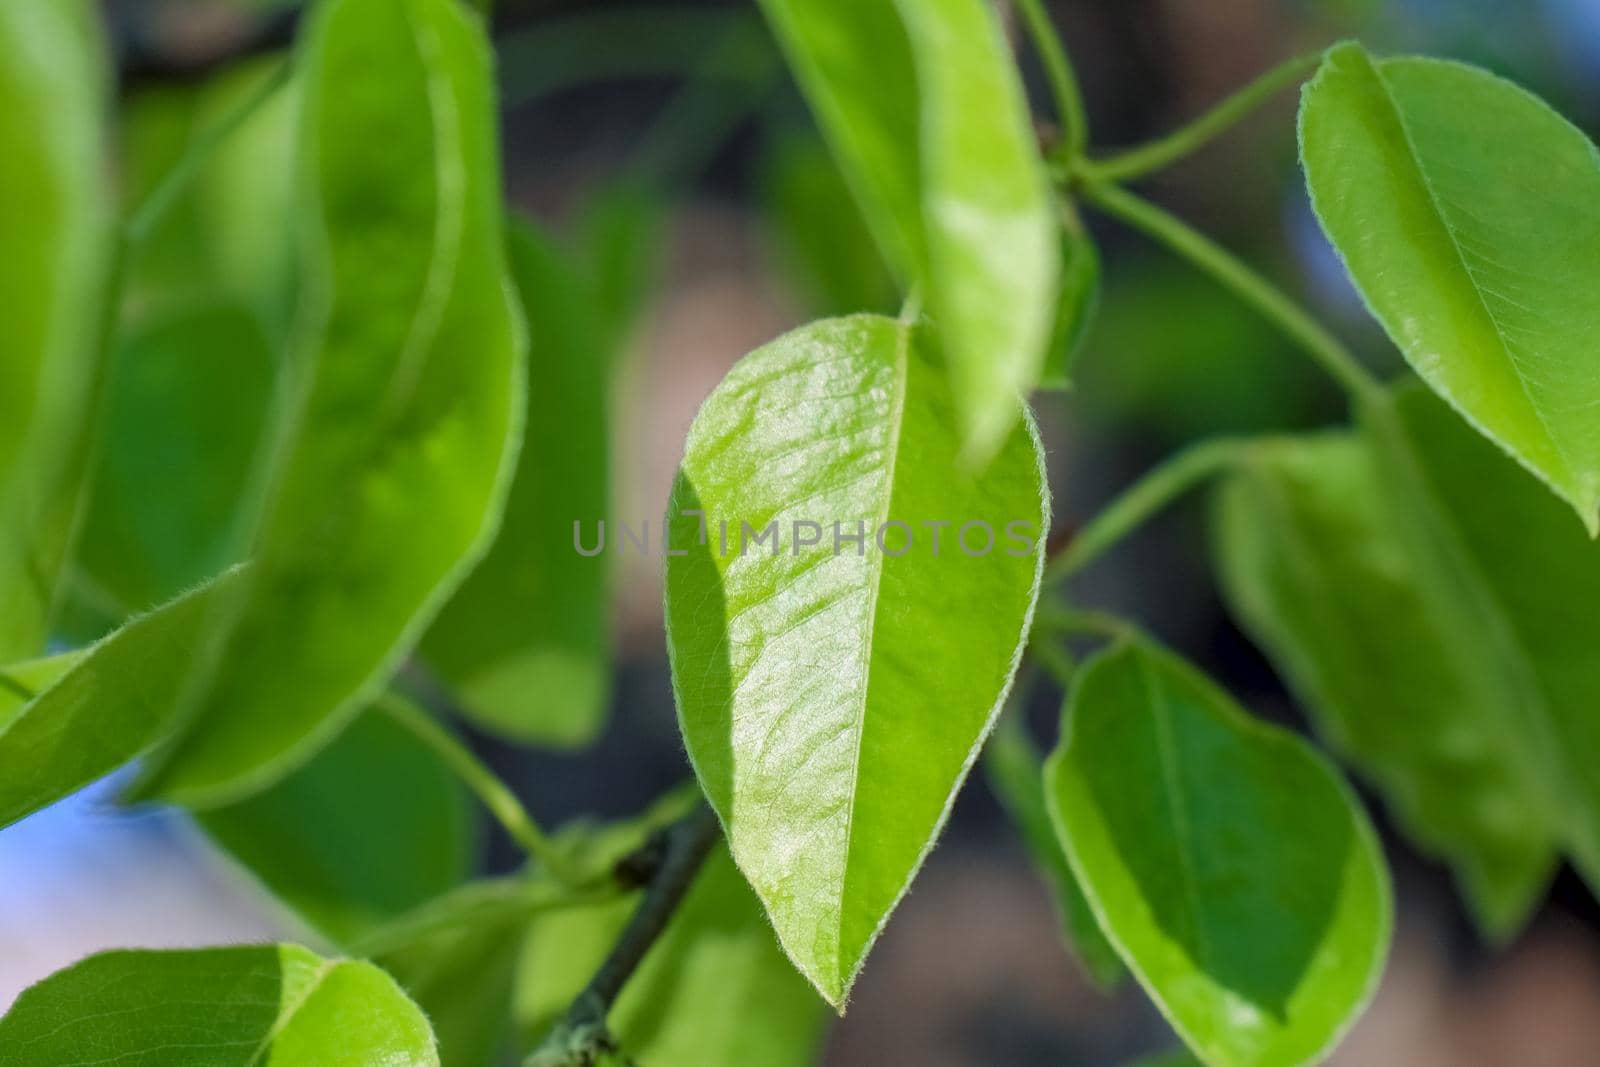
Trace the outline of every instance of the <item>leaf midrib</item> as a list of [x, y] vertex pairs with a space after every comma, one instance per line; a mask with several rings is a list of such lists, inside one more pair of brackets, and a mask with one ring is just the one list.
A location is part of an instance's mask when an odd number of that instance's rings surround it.
[[1364, 55], [1376, 81], [1382, 89], [1386, 101], [1404, 140], [1407, 156], [1437, 220], [1447, 239], [1469, 287], [1488, 321], [1498, 347], [1547, 440], [1561, 461], [1566, 482], [1570, 484], [1573, 478], [1574, 465], [1562, 441], [1553, 430], [1548, 416], [1531, 391], [1518, 361], [1512, 354], [1508, 340], [1473, 271], [1418, 150], [1409, 124], [1379, 63]]
[[[855, 743], [849, 776], [848, 802], [846, 806], [842, 869], [835, 931], [836, 975], [842, 989], [849, 984], [844, 940], [845, 904], [853, 842], [854, 812], [859, 793], [861, 749], [871, 688], [871, 666], [875, 641], [876, 615], [881, 593], [881, 582], [886, 553], [875, 552], [870, 577], [868, 605], [860, 661], [860, 670], [863, 683], [855, 724]], [[874, 531], [885, 523], [892, 511], [907, 389], [909, 351], [913, 327], [906, 322], [896, 322], [895, 381], [891, 419], [887, 437], [888, 459], [883, 500]]]
[[1145, 656], [1135, 651], [1137, 674], [1151, 710], [1158, 756], [1162, 769], [1162, 792], [1174, 828], [1175, 850], [1183, 898], [1195, 944], [1195, 962], [1201, 970], [1209, 972], [1212, 951], [1204, 926], [1200, 895], [1190, 848], [1192, 830], [1182, 800], [1181, 768], [1177, 756], [1170, 718], [1170, 704], [1163, 688], [1159, 685]]
[[288, 1010], [281, 1010], [278, 1017], [244, 1067], [257, 1067], [276, 1041], [293, 1022], [295, 1017], [314, 997], [322, 987], [328, 976], [345, 961], [339, 960], [321, 960], [305, 991], [289, 1005], [284, 1005]]

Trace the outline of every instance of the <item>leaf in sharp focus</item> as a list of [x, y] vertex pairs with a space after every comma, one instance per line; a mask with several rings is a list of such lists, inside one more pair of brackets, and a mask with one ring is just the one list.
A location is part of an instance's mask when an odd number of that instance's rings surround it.
[[1101, 278], [1099, 253], [1091, 235], [1075, 221], [1061, 229], [1061, 274], [1054, 312], [1055, 316], [1044, 370], [1038, 385], [1044, 389], [1066, 389], [1072, 384], [1075, 365], [1098, 308]]
[[241, 571], [235, 571], [129, 623], [84, 652], [70, 654], [78, 658], [67, 672], [43, 688], [0, 731], [0, 826], [7, 825], [84, 787], [140, 755], [171, 733], [192, 662], [209, 625], [240, 585]]
[[299, 209], [307, 213], [302, 265], [314, 323], [292, 369], [298, 401], [256, 542], [249, 582], [234, 617], [221, 624], [208, 662], [217, 665], [187, 704], [183, 734], [155, 760], [137, 795], [202, 807], [228, 803], [270, 784], [324, 745], [379, 689], [452, 591], [486, 550], [496, 531], [516, 457], [524, 398], [522, 329], [506, 279], [489, 50], [480, 20], [456, 0], [334, 0], [318, 7], [300, 45]]
[[0, 662], [42, 654], [59, 595], [57, 583], [66, 559], [89, 442], [87, 421], [101, 372], [96, 325], [110, 256], [111, 214], [102, 151], [108, 95], [108, 65], [96, 23], [99, 6], [84, 0], [13, 0], [0, 6], [0, 144], [5, 145], [6, 163], [0, 170], [0, 228], [6, 248], [0, 259], [0, 305], [6, 309], [6, 327], [0, 334]]
[[895, 283], [840, 170], [824, 146], [811, 137], [789, 136], [772, 145], [763, 164], [762, 187], [764, 221], [781, 268], [807, 306], [817, 315], [841, 315], [863, 311], [892, 312], [899, 303]]
[[179, 312], [130, 335], [117, 355], [110, 378], [104, 429], [78, 549], [77, 564], [97, 588], [129, 612], [143, 612], [219, 573], [235, 561], [243, 487], [250, 484], [273, 393], [276, 360], [255, 317], [239, 304], [206, 304]]
[[429, 747], [379, 708], [363, 712], [333, 743], [272, 788], [236, 804], [200, 813], [198, 819], [206, 833], [257, 878], [267, 890], [322, 933], [342, 945], [461, 883], [469, 875], [476, 848], [474, 813], [467, 790]]
[[[1423, 566], [1414, 566], [1382, 488], [1373, 453], [1362, 438], [1344, 434], [1264, 442], [1223, 486], [1218, 513], [1219, 572], [1232, 610], [1274, 659], [1334, 747], [1376, 782], [1410, 837], [1451, 864], [1481, 926], [1491, 938], [1506, 939], [1519, 929], [1546, 888], [1555, 857], [1559, 829], [1542, 801], [1541, 770], [1522, 741], [1516, 709], [1498, 698], [1499, 688], [1484, 676], [1495, 660]], [[1561, 510], [1552, 498], [1545, 510]]]
[[1315, 211], [1368, 305], [1417, 372], [1465, 418], [1571, 503], [1592, 535], [1600, 531], [1600, 354], [1593, 341], [1600, 332], [1600, 155], [1585, 136], [1535, 96], [1486, 72], [1456, 63], [1411, 57], [1374, 60], [1356, 44], [1330, 49], [1317, 76], [1304, 91], [1300, 122], [1302, 158]]
[[1045, 797], [1042, 758], [1023, 725], [1016, 709], [1003, 718], [984, 749], [984, 766], [989, 783], [1016, 828], [1034, 862], [1050, 884], [1065, 940], [1091, 980], [1102, 989], [1113, 989], [1126, 978], [1126, 968], [1101, 929], [1070, 866], [1050, 819]]
[[1254, 721], [1194, 668], [1152, 643], [1121, 642], [1082, 668], [1063, 716], [1061, 743], [1047, 765], [1047, 796], [1064, 848], [1109, 938], [1185, 1042], [1211, 1067], [1274, 1066], [1315, 1062], [1329, 1050], [1364, 1007], [1383, 968], [1391, 926], [1391, 888], [1376, 837], [1348, 786], [1311, 747], [1279, 728]]
[[609, 558], [603, 553], [586, 557], [575, 549], [574, 523], [592, 533], [608, 513], [611, 359], [601, 340], [604, 335], [588, 284], [569, 264], [564, 251], [530, 224], [521, 222], [510, 230], [511, 265], [529, 327], [531, 351], [525, 440], [499, 535], [486, 557], [441, 613], [423, 642], [422, 652], [475, 722], [512, 741], [568, 748], [591, 743], [604, 725], [611, 685], [608, 597]]
[[764, 0], [763, 5], [816, 116], [888, 261], [905, 285], [923, 287], [928, 311], [942, 332], [969, 465], [987, 463], [998, 451], [1018, 419], [1017, 397], [1034, 387], [1042, 371], [1059, 271], [1055, 208], [1016, 65], [994, 11], [984, 0], [824, 0]]
[[436, 1067], [439, 1060], [427, 1019], [383, 971], [366, 962], [323, 959], [296, 945], [265, 945], [178, 951], [113, 951], [87, 958], [25, 990], [0, 1023], [0, 1046], [7, 1050], [7, 1067], [52, 1067], [120, 1061], [188, 1067]]
[[[625, 1054], [653, 1067], [802, 1067], [814, 1063], [828, 1011], [784, 957], [757, 901], [731, 861], [726, 848], [719, 844], [708, 858], [684, 902], [621, 995], [609, 1019]], [[519, 968], [515, 1015], [528, 1038], [535, 1043], [566, 1009], [615, 940], [638, 902], [630, 898], [594, 907], [554, 910], [534, 918]]]
[[[705, 403], [690, 432], [668, 515], [667, 628], [681, 729], [704, 790], [724, 823], [736, 860], [761, 897], [787, 951], [829, 1001], [841, 1006], [864, 956], [931, 846], [1011, 683], [1037, 595], [1048, 511], [1041, 450], [1028, 417], [981, 476], [960, 467], [961, 435], [947, 377], [922, 329], [865, 314], [812, 324], [741, 360]], [[698, 511], [703, 511], [709, 536], [700, 544]], [[860, 547], [841, 539], [860, 532]]]
[[1513, 725], [1494, 740], [1509, 751], [1524, 751], [1535, 766], [1536, 798], [1558, 825], [1571, 857], [1592, 888], [1600, 887], [1600, 723], [1594, 715], [1594, 694], [1600, 691], [1600, 616], [1600, 547], [1570, 520], [1564, 505], [1415, 382], [1365, 406], [1361, 419], [1376, 452], [1384, 488], [1409, 548], [1408, 565], [1434, 587], [1457, 626], [1453, 643], [1463, 660], [1479, 668], [1477, 684], [1505, 709]]

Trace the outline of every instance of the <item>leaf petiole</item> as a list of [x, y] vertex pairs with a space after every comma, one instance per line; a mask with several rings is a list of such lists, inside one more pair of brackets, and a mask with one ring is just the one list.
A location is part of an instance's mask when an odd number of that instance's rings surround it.
[[1066, 50], [1041, 0], [1016, 0], [1016, 8], [1024, 21], [1051, 88], [1058, 120], [1062, 128], [1061, 157], [1069, 166], [1082, 159], [1089, 137], [1087, 117], [1082, 94]]
[[1088, 185], [1082, 191], [1082, 199], [1104, 213], [1147, 235], [1207, 274], [1277, 326], [1310, 355], [1354, 398], [1374, 398], [1383, 388], [1342, 343], [1295, 302], [1234, 255], [1175, 216], [1143, 198], [1115, 185]]
[[575, 871], [565, 855], [535, 821], [515, 794], [458, 738], [425, 710], [403, 695], [389, 690], [377, 699], [375, 706], [409, 731], [436, 753], [444, 764], [467, 785], [519, 846], [558, 881], [570, 888], [583, 888], [583, 880]]
[[1074, 176], [1086, 184], [1106, 184], [1134, 180], [1160, 170], [1192, 153], [1232, 127], [1280, 91], [1301, 81], [1322, 59], [1323, 51], [1319, 50], [1291, 58], [1268, 70], [1183, 127], [1161, 138], [1099, 160], [1084, 159], [1075, 167]]
[[1252, 443], [1250, 439], [1219, 438], [1194, 444], [1167, 459], [1128, 488], [1077, 533], [1062, 552], [1047, 566], [1045, 583], [1059, 583], [1078, 573], [1149, 518], [1187, 491], [1238, 462]]

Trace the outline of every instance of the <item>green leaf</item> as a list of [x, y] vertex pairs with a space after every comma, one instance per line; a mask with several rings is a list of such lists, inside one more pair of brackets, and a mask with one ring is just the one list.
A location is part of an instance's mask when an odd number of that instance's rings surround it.
[[770, 148], [762, 172], [764, 218], [779, 264], [807, 306], [817, 315], [842, 315], [861, 311], [892, 312], [898, 304], [895, 283], [841, 172], [822, 144], [810, 137], [788, 136]]
[[1055, 315], [1044, 371], [1038, 383], [1042, 389], [1066, 389], [1072, 384], [1074, 368], [1099, 304], [1101, 269], [1099, 254], [1090, 234], [1078, 224], [1061, 228], [1061, 275], [1055, 307]]
[[54, 667], [38, 666], [41, 689], [0, 731], [0, 826], [7, 825], [95, 781], [146, 751], [173, 731], [191, 660], [201, 645], [206, 626], [222, 602], [237, 590], [242, 572], [234, 571], [126, 625], [84, 652], [46, 662], [57, 666], [67, 661], [71, 668], [53, 680]]
[[[923, 330], [866, 315], [813, 323], [741, 360], [707, 401], [693, 424], [668, 513], [667, 628], [682, 733], [703, 787], [725, 825], [735, 858], [761, 898], [788, 953], [830, 1002], [840, 1006], [870, 945], [925, 857], [1008, 691], [1037, 595], [1048, 511], [1040, 445], [1027, 417], [980, 479], [959, 468], [961, 438], [948, 378]], [[859, 549], [844, 539], [862, 533]]]
[[574, 522], [590, 536], [609, 511], [609, 449], [612, 360], [603, 340], [607, 335], [590, 285], [569, 263], [565, 251], [525, 222], [512, 228], [510, 243], [512, 268], [537, 355], [530, 361], [526, 437], [499, 536], [487, 556], [440, 615], [421, 646], [425, 656], [475, 722], [510, 740], [572, 748], [592, 741], [604, 724], [611, 682], [608, 599], [609, 558], [604, 554], [586, 557], [574, 549]]
[[217, 574], [236, 561], [240, 507], [263, 438], [277, 364], [256, 317], [235, 303], [214, 303], [171, 314], [132, 334], [116, 357], [99, 453], [77, 556], [78, 565], [119, 615], [148, 610]]
[[1063, 716], [1061, 743], [1046, 767], [1049, 804], [1072, 866], [1112, 942], [1185, 1042], [1212, 1067], [1311, 1063], [1326, 1053], [1365, 1006], [1382, 970], [1391, 927], [1390, 885], [1376, 838], [1351, 791], [1331, 766], [1292, 734], [1250, 719], [1231, 699], [1186, 663], [1153, 644], [1140, 640], [1119, 643], [1082, 667]]
[[451, 1067], [486, 1067], [507, 1062], [512, 1035], [511, 1014], [513, 988], [531, 914], [544, 906], [562, 906], [563, 900], [540, 900], [534, 896], [532, 884], [522, 879], [504, 879], [469, 884], [399, 920], [398, 929], [413, 925], [416, 933], [374, 955], [374, 960], [395, 978], [430, 1018], [444, 1062]]
[[1035, 386], [1043, 367], [1058, 276], [1056, 221], [1048, 178], [1038, 152], [1023, 88], [998, 19], [985, 0], [903, 0], [863, 3], [858, 0], [762, 0], [764, 8], [874, 234], [904, 285], [923, 288], [928, 308], [942, 332], [968, 462], [985, 463], [997, 454], [1018, 419], [1017, 397]]
[[0, 667], [0, 734], [15, 720], [38, 694], [51, 686], [83, 658], [84, 652], [69, 652], [46, 658]]
[[[687, 897], [618, 1000], [609, 1021], [626, 1054], [651, 1067], [802, 1067], [814, 1063], [828, 1011], [784, 958], [754, 896], [738, 874], [725, 847], [718, 845], [706, 862]], [[617, 938], [637, 903], [632, 897], [593, 907], [548, 911], [534, 918], [519, 967], [515, 1013], [529, 1041], [537, 1041], [567, 1008]]]
[[365, 962], [323, 959], [293, 944], [175, 951], [113, 951], [90, 957], [27, 989], [0, 1022], [0, 1046], [7, 1050], [7, 1067], [86, 1067], [111, 1061], [179, 1067], [438, 1067], [439, 1060], [426, 1018], [383, 971]]
[[1451, 863], [1481, 925], [1491, 937], [1504, 940], [1519, 929], [1545, 890], [1555, 857], [1558, 831], [1541, 801], [1543, 772], [1516, 738], [1522, 733], [1518, 716], [1490, 677], [1494, 658], [1422, 566], [1413, 566], [1399, 521], [1387, 504], [1373, 452], [1362, 438], [1342, 434], [1276, 441], [1254, 448], [1221, 491], [1218, 523], [1220, 571], [1231, 608], [1279, 666], [1335, 749], [1374, 779], [1412, 840]]
[[0, 6], [0, 141], [7, 160], [0, 172], [0, 233], [5, 234], [5, 254], [0, 257], [0, 304], [6, 308], [6, 326], [0, 334], [0, 604], [0, 663], [42, 653], [59, 596], [58, 579], [67, 558], [89, 440], [86, 423], [100, 374], [99, 341], [96, 330], [110, 252], [110, 208], [103, 151], [109, 68], [96, 24], [99, 6], [84, 0], [16, 0]]
[[322, 933], [342, 945], [463, 882], [470, 872], [476, 851], [473, 802], [454, 774], [414, 734], [375, 708], [360, 715], [341, 736], [309, 762], [266, 791], [237, 804], [201, 813], [198, 818], [206, 833], [263, 883], [265, 888]]
[[1417, 372], [1464, 417], [1572, 504], [1592, 536], [1600, 531], [1600, 359], [1593, 342], [1600, 326], [1600, 155], [1584, 135], [1536, 97], [1508, 82], [1463, 64], [1409, 57], [1375, 61], [1356, 44], [1332, 48], [1305, 91], [1300, 120], [1302, 157], [1315, 211], [1368, 305]]
[[1473, 684], [1498, 706], [1511, 724], [1488, 742], [1532, 765], [1525, 804], [1539, 806], [1546, 816], [1523, 824], [1525, 833], [1536, 841], [1543, 827], [1555, 825], [1576, 866], [1592, 887], [1600, 886], [1600, 725], [1594, 714], [1594, 694], [1600, 691], [1600, 658], [1594, 653], [1600, 632], [1594, 605], [1600, 602], [1600, 549], [1571, 519], [1562, 503], [1415, 383], [1366, 405], [1361, 417], [1376, 451], [1382, 484], [1407, 545], [1407, 568], [1441, 600], [1441, 613], [1454, 624], [1450, 640], [1457, 659], [1475, 672]]
[[493, 539], [514, 466], [523, 404], [522, 330], [506, 281], [490, 55], [480, 20], [455, 0], [336, 0], [318, 7], [301, 41], [298, 209], [306, 213], [302, 254], [309, 324], [288, 394], [297, 397], [240, 603], [221, 620], [186, 712], [184, 734], [155, 760], [139, 794], [200, 807], [230, 802], [267, 785], [308, 758], [373, 697]]
[[1071, 868], [1049, 816], [1044, 789], [1042, 758], [1015, 711], [1004, 716], [984, 750], [984, 766], [989, 783], [1018, 831], [1033, 860], [1050, 884], [1065, 939], [1091, 980], [1102, 989], [1113, 989], [1126, 978], [1126, 967], [1102, 931]]
[[[225, 302], [248, 310], [277, 345], [286, 338], [292, 293], [292, 197], [295, 90], [282, 86], [262, 100], [260, 94], [286, 61], [279, 55], [234, 65], [213, 78], [193, 84], [164, 84], [134, 92], [122, 109], [120, 170], [124, 173], [125, 209], [130, 217], [146, 207], [174, 174], [186, 176], [174, 194], [168, 186], [160, 216], [141, 233], [128, 252], [121, 326], [137, 332], [200, 304]], [[229, 126], [225, 138], [214, 135]]]

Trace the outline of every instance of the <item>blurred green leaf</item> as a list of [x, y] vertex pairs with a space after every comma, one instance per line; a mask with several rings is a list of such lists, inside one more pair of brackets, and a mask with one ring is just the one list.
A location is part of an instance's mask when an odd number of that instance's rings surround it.
[[470, 874], [476, 846], [472, 799], [450, 770], [414, 735], [377, 708], [362, 713], [331, 745], [271, 788], [240, 803], [199, 814], [205, 832], [263, 883], [265, 888], [324, 935], [345, 946], [379, 925], [461, 883]]
[[[423, 642], [423, 653], [476, 723], [514, 741], [567, 747], [590, 743], [604, 724], [610, 693], [610, 643], [608, 629], [609, 557], [581, 555], [575, 548], [574, 523], [592, 533], [609, 512], [609, 449], [612, 367], [608, 337], [615, 324], [604, 326], [594, 289], [557, 244], [528, 223], [519, 223], [510, 233], [511, 266], [531, 337], [526, 434], [500, 533], [489, 553], [443, 611]], [[615, 279], [613, 300], [623, 303], [625, 282]]]
[[1334, 748], [1375, 780], [1413, 841], [1450, 862], [1481, 925], [1490, 936], [1502, 940], [1518, 931], [1543, 893], [1554, 863], [1558, 829], [1541, 800], [1543, 771], [1517, 738], [1523, 731], [1515, 707], [1497, 698], [1502, 690], [1484, 673], [1494, 671], [1494, 654], [1472, 638], [1448, 595], [1441, 596], [1428, 568], [1414, 566], [1382, 489], [1372, 450], [1358, 437], [1343, 434], [1268, 442], [1253, 450], [1220, 491], [1218, 566], [1232, 609], [1287, 677]]
[[1600, 534], [1600, 356], [1594, 344], [1600, 325], [1600, 160], [1593, 143], [1541, 100], [1503, 79], [1462, 64], [1412, 57], [1375, 61], [1357, 44], [1332, 48], [1305, 93], [1301, 117], [1302, 154], [1312, 201], [1323, 226], [1371, 309], [1420, 376], [1467, 419], [1570, 503], [1592, 535]]
[[[826, 1007], [806, 985], [782, 953], [760, 907], [721, 844], [707, 860], [683, 904], [623, 992], [609, 1019], [626, 1055], [652, 1067], [798, 1067], [814, 1063], [827, 1016]], [[598, 906], [542, 912], [532, 921], [518, 970], [515, 1013], [526, 1043], [535, 1043], [569, 1006], [616, 939], [637, 902], [631, 897]]]
[[81, 654], [66, 673], [52, 680], [53, 669], [40, 665], [37, 680], [48, 682], [0, 731], [0, 826], [7, 825], [93, 782], [138, 756], [171, 732], [191, 665], [207, 627], [225, 599], [237, 592], [242, 572], [235, 571], [131, 622]]
[[13, 0], [0, 6], [0, 140], [7, 161], [0, 169], [0, 230], [6, 247], [0, 259], [0, 305], [6, 309], [6, 327], [0, 334], [0, 605], [0, 663], [41, 654], [61, 594], [57, 584], [67, 559], [92, 438], [85, 416], [92, 409], [102, 371], [98, 322], [111, 255], [111, 215], [103, 153], [109, 85], [108, 60], [97, 28], [98, 6], [85, 0]]
[[1134, 433], [1170, 447], [1206, 436], [1245, 433], [1311, 425], [1319, 420], [1323, 384], [1304, 360], [1299, 360], [1272, 326], [1201, 273], [1160, 257], [1122, 257], [1108, 264], [1101, 301], [1092, 320], [1074, 383], [1077, 395], [1084, 398], [1081, 415], [1103, 432]]
[[0, 735], [19, 716], [34, 697], [52, 685], [83, 658], [84, 652], [69, 652], [54, 656], [0, 667]]
[[1373, 995], [1387, 950], [1392, 908], [1386, 868], [1377, 840], [1353, 794], [1333, 768], [1293, 734], [1252, 720], [1224, 693], [1178, 657], [1142, 639], [1118, 643], [1082, 668], [1063, 714], [1061, 742], [1047, 766], [1048, 802], [1064, 847], [1106, 934], [1186, 1043], [1213, 1067], [1310, 1063], [1325, 1055]]
[[[957, 467], [962, 438], [948, 379], [924, 331], [886, 318], [861, 314], [798, 329], [741, 360], [706, 401], [691, 430], [668, 512], [667, 633], [682, 733], [701, 782], [728, 832], [734, 856], [767, 907], [780, 939], [803, 972], [832, 1003], [840, 1006], [872, 942], [929, 850], [1011, 683], [1039, 586], [1048, 507], [1037, 431], [1026, 417], [981, 480]], [[860, 551], [844, 541], [859, 523]], [[961, 530], [931, 526], [956, 516]], [[765, 532], [770, 548], [749, 540]]]
[[1491, 742], [1508, 755], [1525, 757], [1535, 769], [1528, 777], [1537, 795], [1523, 798], [1546, 812], [1545, 819], [1523, 824], [1532, 840], [1553, 820], [1576, 866], [1592, 886], [1600, 886], [1600, 723], [1593, 714], [1595, 693], [1600, 691], [1596, 604], [1600, 602], [1600, 548], [1572, 519], [1562, 502], [1415, 382], [1365, 406], [1361, 417], [1375, 448], [1383, 486], [1407, 548], [1407, 569], [1441, 601], [1440, 611], [1451, 624], [1452, 654], [1474, 672], [1474, 683], [1514, 726], [1499, 731]]
[[252, 476], [273, 393], [276, 362], [256, 318], [237, 304], [212, 304], [178, 312], [127, 337], [112, 373], [102, 441], [78, 550], [78, 565], [101, 593], [114, 599], [125, 613], [145, 611], [221, 572], [237, 559], [239, 509]]
[[968, 462], [987, 462], [997, 454], [1018, 419], [1017, 397], [1035, 386], [1043, 367], [1058, 273], [1055, 208], [1016, 65], [995, 14], [983, 0], [901, 0], [893, 5], [852, 0], [763, 0], [763, 7], [888, 261], [906, 286], [921, 286], [933, 321], [940, 325]]
[[1045, 796], [1042, 757], [1015, 711], [1004, 716], [984, 749], [984, 766], [989, 783], [1017, 830], [1033, 860], [1050, 885], [1065, 940], [1095, 985], [1112, 990], [1126, 978], [1126, 967], [1102, 931], [1073, 872], [1050, 819]]
[[895, 283], [837, 165], [820, 142], [810, 137], [790, 136], [778, 141], [768, 152], [762, 173], [763, 216], [781, 265], [810, 310], [817, 315], [840, 315], [864, 311], [892, 313], [898, 302]]
[[[126, 210], [131, 214], [147, 203], [174, 174], [187, 167], [189, 172], [153, 227], [142, 235], [130, 251], [125, 290], [124, 328], [136, 332], [200, 305], [226, 303], [248, 309], [275, 346], [285, 341], [291, 307], [293, 258], [292, 195], [296, 90], [292, 84], [259, 98], [286, 59], [275, 55], [242, 63], [196, 85], [163, 85], [139, 91], [124, 105], [121, 134]], [[243, 114], [242, 120], [221, 139], [207, 142], [215, 130]]]
[[522, 878], [473, 883], [424, 906], [399, 924], [413, 923], [417, 933], [375, 954], [374, 960], [395, 978], [429, 1017], [437, 1037], [443, 1062], [450, 1067], [490, 1067], [508, 1062], [512, 1040], [511, 1009], [513, 987], [529, 920], [546, 903], [561, 907], [561, 902], [540, 902]]
[[7, 1067], [58, 1067], [115, 1061], [177, 1067], [392, 1067], [438, 1067], [439, 1060], [427, 1019], [384, 972], [366, 962], [324, 959], [294, 944], [174, 951], [115, 951], [92, 956], [27, 989], [0, 1022], [0, 1047], [7, 1049]]
[[516, 456], [523, 403], [522, 329], [506, 281], [489, 49], [479, 20], [454, 0], [335, 0], [318, 8], [300, 41], [300, 178], [296, 202], [307, 215], [302, 249], [310, 324], [291, 370], [296, 403], [255, 547], [249, 581], [236, 611], [219, 623], [180, 737], [154, 759], [137, 794], [200, 807], [228, 803], [272, 783], [327, 743], [381, 686], [428, 622], [494, 538]]
[[1054, 320], [1044, 370], [1038, 385], [1046, 389], [1064, 389], [1071, 385], [1077, 360], [1098, 309], [1101, 280], [1099, 252], [1090, 234], [1077, 223], [1061, 230], [1061, 273], [1054, 311]]

